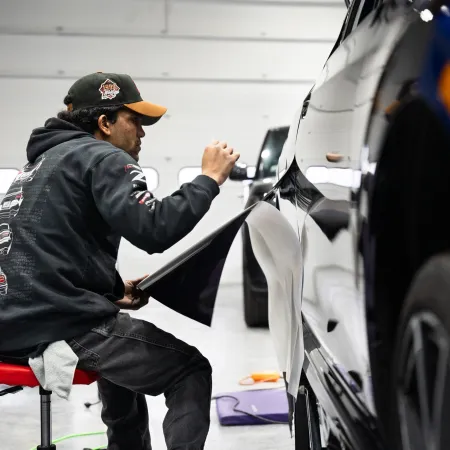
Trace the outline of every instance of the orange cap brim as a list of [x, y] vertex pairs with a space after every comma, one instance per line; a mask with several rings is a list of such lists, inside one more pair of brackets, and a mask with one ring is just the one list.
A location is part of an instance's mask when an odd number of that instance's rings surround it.
[[150, 103], [145, 101], [128, 104], [123, 105], [145, 117], [142, 122], [142, 125], [146, 126], [155, 124], [167, 111], [167, 108], [162, 106]]

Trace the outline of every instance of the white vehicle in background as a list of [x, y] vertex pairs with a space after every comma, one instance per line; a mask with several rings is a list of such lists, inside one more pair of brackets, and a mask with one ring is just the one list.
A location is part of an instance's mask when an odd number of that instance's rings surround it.
[[0, 219], [11, 219], [15, 217], [18, 213], [21, 205], [23, 201], [23, 194], [22, 187], [21, 187], [8, 194], [1, 200], [0, 205]]

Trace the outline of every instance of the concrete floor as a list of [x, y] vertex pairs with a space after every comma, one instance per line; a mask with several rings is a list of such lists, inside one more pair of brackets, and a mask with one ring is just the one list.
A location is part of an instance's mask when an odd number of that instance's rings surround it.
[[[242, 290], [240, 286], [227, 286], [220, 289], [213, 325], [211, 329], [190, 321], [155, 302], [133, 315], [150, 321], [200, 349], [211, 362], [213, 369], [213, 395], [223, 392], [237, 391], [245, 388], [237, 384], [240, 379], [254, 371], [277, 370], [277, 365], [268, 330], [255, 330], [247, 329], [243, 320], [242, 303]], [[0, 450], [29, 450], [38, 444], [39, 436], [39, 397], [37, 389], [27, 389], [17, 394], [0, 397]], [[237, 427], [222, 427], [218, 422], [214, 401], [211, 410], [212, 423], [205, 450], [294, 450], [294, 444], [287, 425], [272, 425]], [[100, 405], [96, 405], [87, 410], [83, 403], [96, 401], [97, 395], [96, 384], [89, 386], [74, 386], [69, 402], [53, 396], [53, 439], [74, 433], [104, 431], [105, 428], [100, 418]], [[163, 397], [154, 398], [148, 397], [153, 450], [166, 449], [162, 432], [162, 423], [166, 410]], [[106, 437], [102, 435], [71, 439], [57, 445], [57, 450], [80, 450], [86, 447], [94, 448], [106, 444]], [[269, 387], [276, 387], [272, 382]], [[277, 386], [282, 387], [281, 381]]]

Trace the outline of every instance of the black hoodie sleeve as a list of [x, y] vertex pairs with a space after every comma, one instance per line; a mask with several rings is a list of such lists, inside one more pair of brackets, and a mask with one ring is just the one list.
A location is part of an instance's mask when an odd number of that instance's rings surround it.
[[193, 182], [185, 184], [170, 196], [158, 201], [148, 189], [142, 170], [131, 157], [124, 152], [118, 151], [107, 155], [91, 169], [91, 190], [97, 207], [105, 221], [118, 233], [137, 247], [149, 253], [160, 253], [168, 249], [188, 234], [208, 211], [213, 200], [220, 191], [218, 185], [212, 178], [202, 175], [198, 176]]

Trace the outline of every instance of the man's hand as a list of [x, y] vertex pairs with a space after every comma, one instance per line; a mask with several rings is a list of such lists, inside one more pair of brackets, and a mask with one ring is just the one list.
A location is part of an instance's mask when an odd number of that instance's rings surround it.
[[214, 141], [205, 149], [202, 160], [202, 174], [208, 176], [216, 181], [220, 187], [228, 178], [235, 163], [239, 158], [240, 154], [234, 151], [234, 149], [228, 146], [226, 142]]
[[149, 275], [147, 275], [135, 280], [128, 280], [124, 282], [125, 286], [125, 294], [124, 298], [114, 303], [122, 309], [133, 310], [138, 310], [142, 307], [148, 304], [150, 295], [136, 288], [136, 286]]

